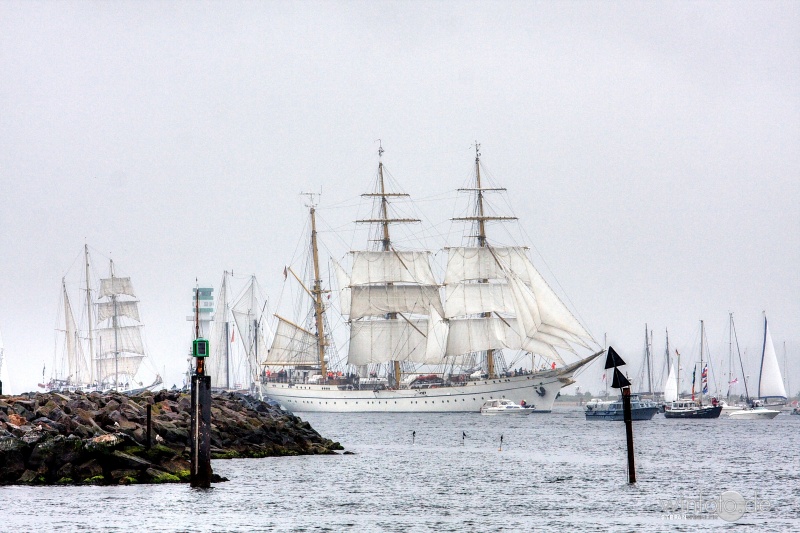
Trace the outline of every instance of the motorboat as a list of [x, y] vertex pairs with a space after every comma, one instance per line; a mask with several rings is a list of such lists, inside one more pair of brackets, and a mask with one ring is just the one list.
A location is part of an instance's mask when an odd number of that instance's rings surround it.
[[781, 412], [777, 410], [769, 409], [761, 404], [757, 401], [754, 401], [752, 407], [744, 408], [738, 411], [731, 412], [728, 416], [731, 418], [748, 420], [765, 419], [773, 419]]
[[484, 415], [528, 415], [534, 412], [535, 408], [533, 406], [517, 404], [510, 400], [506, 399], [492, 399], [485, 402], [480, 409], [480, 413]]
[[703, 418], [707, 419], [712, 418], [718, 418], [722, 411], [722, 406], [718, 404], [716, 405], [704, 405], [694, 400], [686, 399], [680, 399], [666, 404], [664, 414], [666, 418], [681, 418], [694, 419]]
[[[593, 399], [586, 403], [584, 411], [587, 420], [605, 420], [620, 421], [624, 420], [622, 400], [604, 401], [597, 399]], [[659, 407], [657, 403], [651, 400], [641, 398], [637, 395], [633, 394], [631, 397], [631, 420], [651, 420], [655, 414], [659, 411]]]

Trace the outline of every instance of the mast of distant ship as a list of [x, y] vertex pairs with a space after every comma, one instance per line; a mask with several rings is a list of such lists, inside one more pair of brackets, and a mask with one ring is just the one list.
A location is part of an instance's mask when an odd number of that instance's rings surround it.
[[315, 215], [315, 207], [312, 196], [310, 205], [311, 229], [311, 242], [314, 272], [314, 280], [312, 292], [314, 297], [319, 359], [321, 374], [324, 380], [327, 376], [327, 370], [324, 357], [326, 344], [324, 330], [324, 322], [323, 318], [324, 306], [322, 296], [323, 291], [321, 287], [321, 282], [318, 255], [317, 237]]
[[[477, 198], [476, 202], [477, 212], [477, 216], [453, 218], [452, 220], [478, 222], [478, 234], [477, 236], [479, 247], [488, 247], [485, 225], [485, 221], [512, 220], [516, 220], [516, 217], [507, 217], [485, 216], [483, 193], [486, 191], [505, 191], [505, 188], [483, 188], [481, 184], [480, 165], [480, 145], [476, 141], [475, 145], [476, 151], [475, 165], [476, 175], [476, 188], [472, 189], [465, 188], [458, 191], [475, 191]], [[494, 361], [494, 349], [486, 350], [487, 372], [490, 378], [496, 377]], [[482, 314], [483, 317], [490, 317], [493, 313], [487, 312]], [[482, 279], [479, 283], [488, 283], [489, 279]]]
[[[379, 148], [378, 152], [379, 158], [379, 188], [380, 192], [362, 194], [362, 197], [378, 197], [381, 199], [380, 218], [376, 219], [361, 220], [355, 221], [359, 223], [379, 223], [382, 227], [382, 237], [381, 242], [383, 251], [388, 251], [392, 250], [388, 224], [401, 222], [408, 223], [421, 221], [418, 219], [390, 219], [388, 215], [388, 197], [408, 197], [408, 193], [387, 193], [385, 190], [385, 185], [383, 169], [381, 158], [384, 151], [379, 143]], [[395, 386], [399, 389], [401, 382], [401, 374], [400, 361], [392, 360], [395, 382]], [[397, 313], [393, 312], [386, 315], [387, 319], [397, 319]]]
[[86, 289], [87, 293], [86, 296], [87, 314], [88, 330], [89, 352], [90, 380], [90, 388], [94, 382], [94, 367], [95, 363], [94, 358], [92, 325], [92, 313], [91, 290], [89, 275], [89, 262], [88, 245], [85, 243], [85, 267]]
[[110, 270], [112, 293], [113, 311], [112, 324], [114, 331], [115, 346], [114, 353], [115, 379], [115, 385], [114, 390], [118, 392], [118, 363], [119, 353], [118, 330], [118, 316], [116, 286], [113, 260], [110, 260]]

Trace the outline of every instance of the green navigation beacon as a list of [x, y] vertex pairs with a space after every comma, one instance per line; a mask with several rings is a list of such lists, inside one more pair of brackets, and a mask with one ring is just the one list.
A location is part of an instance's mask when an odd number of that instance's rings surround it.
[[193, 356], [196, 358], [201, 358], [208, 357], [209, 353], [209, 340], [201, 338], [198, 338], [193, 341]]

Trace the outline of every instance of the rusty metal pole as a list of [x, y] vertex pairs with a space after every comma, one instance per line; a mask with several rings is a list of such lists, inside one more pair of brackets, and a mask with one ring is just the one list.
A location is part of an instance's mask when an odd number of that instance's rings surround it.
[[623, 415], [626, 431], [629, 483], [632, 484], [636, 482], [634, 458], [634, 450], [632, 426], [632, 415], [631, 406], [630, 387], [624, 387], [622, 391]]

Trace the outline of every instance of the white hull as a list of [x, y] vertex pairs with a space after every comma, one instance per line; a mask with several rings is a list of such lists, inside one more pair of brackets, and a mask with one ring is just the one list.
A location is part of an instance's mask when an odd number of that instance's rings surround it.
[[487, 399], [505, 398], [519, 404], [523, 400], [537, 412], [551, 412], [556, 396], [561, 388], [574, 382], [571, 378], [575, 371], [599, 356], [601, 351], [562, 369], [539, 372], [528, 375], [471, 381], [463, 385], [421, 389], [377, 390], [341, 390], [336, 385], [314, 384], [293, 384], [269, 382], [263, 385], [264, 395], [280, 403], [282, 407], [293, 412], [478, 412]]
[[743, 406], [737, 405], [731, 405], [723, 404], [722, 408], [722, 412], [725, 413], [731, 413], [743, 410], [744, 408]]
[[767, 409], [756, 409], [744, 409], [730, 413], [729, 417], [736, 419], [754, 420], [761, 419], [773, 419], [781, 412], [779, 411]]

